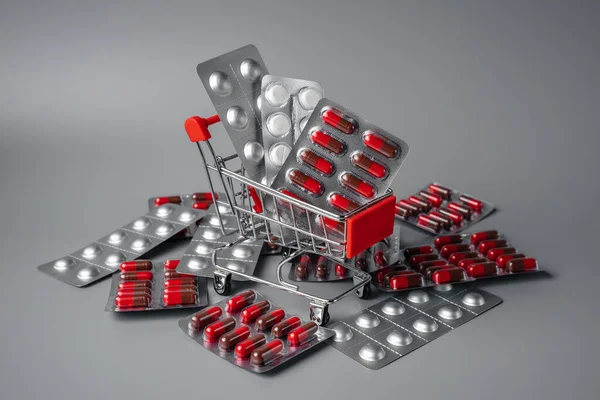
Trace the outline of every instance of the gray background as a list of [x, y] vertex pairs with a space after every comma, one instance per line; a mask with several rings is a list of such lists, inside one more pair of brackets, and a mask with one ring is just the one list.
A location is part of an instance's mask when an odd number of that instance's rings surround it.
[[[262, 398], [267, 394], [285, 399], [378, 397], [490, 399], [597, 398], [600, 385], [598, 378], [598, 230], [599, 170], [599, 2], [589, 1], [371, 1], [367, 2], [275, 1], [156, 2], [146, 1], [3, 1], [0, 7], [0, 311], [0, 399], [43, 398]], [[504, 231], [520, 248], [537, 257], [548, 274], [522, 279], [489, 280], [479, 286], [504, 298], [503, 305], [381, 370], [371, 372], [326, 346], [275, 374], [261, 377], [234, 367], [201, 348], [179, 331], [176, 320], [189, 312], [121, 316], [104, 312], [109, 280], [79, 290], [37, 272], [36, 265], [69, 253], [143, 213], [149, 196], [206, 189], [198, 155], [182, 130], [185, 117], [215, 112], [195, 72], [196, 63], [251, 42], [257, 45], [272, 74], [318, 80], [328, 96], [407, 140], [412, 149], [392, 189], [405, 196], [433, 179], [496, 203], [499, 210], [477, 227]], [[261, 286], [258, 290], [292, 311], [307, 314], [307, 301]], [[355, 313], [380, 297], [365, 303], [352, 296], [331, 308], [333, 320]], [[225, 155], [233, 149], [222, 129], [215, 131], [215, 145]], [[261, 261], [261, 276], [272, 276], [277, 257]], [[407, 228], [402, 237], [407, 244], [427, 236]], [[329, 295], [344, 288], [344, 283], [312, 288]], [[153, 256], [176, 255], [185, 244], [179, 244]]]

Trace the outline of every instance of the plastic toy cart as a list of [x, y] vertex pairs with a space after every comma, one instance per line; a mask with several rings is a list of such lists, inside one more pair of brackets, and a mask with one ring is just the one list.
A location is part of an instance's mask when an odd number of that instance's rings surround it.
[[[350, 259], [393, 233], [395, 197], [390, 189], [382, 196], [352, 212], [341, 216], [316, 207], [299, 199], [245, 177], [243, 167], [236, 170], [227, 169], [227, 164], [239, 157], [235, 154], [225, 157], [216, 155], [210, 142], [211, 136], [208, 126], [220, 122], [219, 116], [215, 115], [208, 118], [192, 117], [186, 120], [185, 128], [191, 141], [196, 143], [200, 153], [214, 200], [217, 204], [216, 210], [222, 232], [226, 234], [223, 222], [223, 212], [219, 206], [230, 209], [236, 220], [240, 238], [235, 242], [214, 249], [212, 255], [214, 267], [214, 289], [218, 294], [227, 295], [231, 290], [231, 276], [235, 275], [307, 298], [310, 302], [310, 319], [323, 326], [329, 322], [328, 306], [354, 292], [362, 299], [369, 296], [371, 275], [356, 268]], [[353, 273], [353, 287], [334, 297], [327, 299], [301, 291], [298, 286], [283, 280], [282, 267], [303, 253], [312, 253], [324, 256], [345, 267]], [[234, 246], [248, 239], [262, 240], [285, 248], [284, 257], [277, 267], [277, 281], [268, 281], [218, 264], [218, 253], [229, 246]], [[203, 146], [207, 148], [212, 157], [212, 163], [208, 162]], [[217, 199], [216, 192], [225, 192], [225, 198]], [[222, 188], [216, 191], [215, 184], [219, 184]]]

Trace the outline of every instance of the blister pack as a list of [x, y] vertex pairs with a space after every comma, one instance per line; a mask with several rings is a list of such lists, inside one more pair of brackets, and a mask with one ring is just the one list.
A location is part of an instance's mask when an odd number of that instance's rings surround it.
[[400, 200], [396, 205], [396, 216], [413, 225], [432, 233], [451, 232], [459, 232], [475, 224], [491, 213], [495, 208], [493, 204], [478, 199], [462, 192], [441, 185], [437, 183], [432, 183], [416, 194]]
[[323, 87], [316, 82], [292, 78], [279, 77], [271, 75], [265, 75], [262, 80], [261, 98], [262, 130], [265, 153], [266, 184], [270, 184], [281, 168], [291, 151], [294, 144], [299, 137], [312, 112], [323, 96]]
[[[214, 266], [212, 262], [213, 249], [234, 243], [241, 239], [235, 216], [228, 214], [221, 214], [225, 235], [221, 230], [219, 218], [216, 214], [209, 213], [202, 221], [189, 245], [181, 258], [177, 271], [181, 273], [213, 278], [214, 274]], [[225, 248], [217, 253], [217, 264], [240, 273], [252, 275], [256, 266], [264, 244], [263, 240], [247, 239], [241, 243]], [[247, 279], [235, 274], [231, 279], [241, 281]]]
[[164, 204], [83, 248], [59, 259], [43, 264], [38, 267], [40, 271], [76, 287], [83, 287], [99, 280], [117, 271], [121, 263], [138, 259], [148, 252], [172, 237], [188, 229], [194, 229], [199, 221], [206, 214], [201, 210], [194, 210], [175, 204]]
[[175, 271], [180, 260], [167, 260], [163, 262], [155, 262], [148, 260], [126, 261], [120, 265], [120, 273], [113, 275], [108, 301], [105, 310], [119, 312], [146, 311], [202, 307], [208, 304], [207, 291], [207, 279], [190, 275], [180, 274]]
[[[153, 197], [149, 198], [148, 203], [149, 212], [158, 207], [165, 204], [177, 204], [185, 207], [202, 210], [208, 210], [210, 206], [214, 204], [213, 200], [213, 196], [211, 192], [196, 192], [198, 193], [165, 196]], [[219, 198], [219, 194], [215, 195], [217, 201]]]
[[403, 250], [404, 265], [385, 268], [375, 273], [372, 282], [378, 288], [385, 291], [397, 291], [406, 289], [472, 281], [476, 279], [497, 277], [523, 273], [532, 273], [540, 270], [537, 260], [526, 255], [513, 246], [506, 237], [502, 236], [495, 230], [478, 232], [471, 234], [454, 234], [436, 237], [433, 244], [407, 248]]
[[328, 99], [324, 98], [319, 102], [293, 148], [292, 152], [277, 175], [271, 187], [277, 190], [287, 190], [302, 199], [322, 209], [342, 215], [352, 211], [374, 200], [386, 192], [408, 153], [408, 146], [405, 142]]
[[415, 290], [389, 298], [331, 326], [336, 335], [328, 341], [330, 345], [343, 354], [353, 359], [369, 369], [376, 370], [381, 368], [462, 325], [503, 302], [499, 297], [479, 289], [462, 286], [445, 285], [431, 290]]
[[271, 303], [254, 290], [247, 290], [211, 306], [200, 312], [179, 321], [180, 328], [193, 339], [213, 353], [230, 362], [246, 370], [257, 373], [262, 373], [273, 369], [314, 347], [333, 336], [333, 331], [320, 327], [314, 322], [306, 322], [295, 316], [289, 315], [282, 309]]
[[257, 103], [260, 94], [262, 77], [268, 73], [267, 69], [257, 48], [251, 44], [201, 63], [197, 67], [197, 72], [234, 146], [248, 177], [259, 183], [264, 176], [264, 152], [261, 129], [262, 125], [260, 109]]

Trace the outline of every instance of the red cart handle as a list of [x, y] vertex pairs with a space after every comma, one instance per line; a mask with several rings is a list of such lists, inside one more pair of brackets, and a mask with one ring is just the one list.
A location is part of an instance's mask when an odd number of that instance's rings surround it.
[[206, 141], [210, 139], [211, 135], [207, 127], [216, 123], [220, 122], [220, 118], [217, 114], [212, 116], [207, 118], [203, 118], [198, 116], [194, 116], [189, 118], [185, 121], [184, 127], [189, 137], [192, 142]]

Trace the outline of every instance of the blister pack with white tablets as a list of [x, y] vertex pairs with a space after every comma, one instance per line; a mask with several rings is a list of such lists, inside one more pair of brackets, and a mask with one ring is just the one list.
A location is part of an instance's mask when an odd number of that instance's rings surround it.
[[260, 109], [257, 103], [260, 96], [262, 77], [268, 73], [266, 66], [257, 48], [251, 44], [201, 63], [197, 67], [197, 72], [234, 146], [248, 177], [255, 181], [260, 182], [264, 176], [264, 150], [261, 129], [262, 125]]
[[293, 146], [314, 109], [323, 96], [323, 88], [319, 83], [300, 79], [280, 77], [266, 74], [262, 79], [261, 104], [263, 144], [265, 151], [265, 169], [267, 186], [274, 179], [290, 153]]
[[[216, 261], [218, 265], [237, 272], [252, 275], [255, 269], [264, 245], [264, 240], [246, 239], [234, 245], [231, 245], [243, 239], [240, 235], [235, 216], [221, 214], [222, 228], [218, 215], [210, 213], [203, 219], [189, 245], [181, 258], [177, 271], [181, 273], [213, 278], [214, 274], [214, 266], [212, 261], [213, 249], [222, 248], [217, 253]], [[247, 279], [235, 273], [231, 279], [242, 281]]]
[[216, 355], [245, 370], [256, 373], [263, 373], [275, 368], [322, 343], [333, 335], [333, 331], [319, 326], [313, 321], [306, 322], [273, 304], [254, 290], [246, 290], [179, 321], [180, 328], [195, 341]]
[[43, 264], [38, 267], [40, 271], [69, 284], [78, 287], [86, 286], [114, 273], [124, 261], [134, 261], [169, 239], [185, 230], [194, 229], [206, 213], [201, 210], [195, 210], [175, 204], [164, 204], [83, 248], [59, 259]]
[[124, 261], [120, 266], [120, 273], [113, 275], [109, 297], [105, 310], [119, 312], [130, 312], [203, 307], [208, 304], [207, 291], [207, 279], [199, 277], [177, 273], [176, 270], [179, 260], [168, 260], [161, 262], [147, 260]]
[[351, 212], [385, 194], [408, 153], [408, 145], [400, 139], [329, 99], [323, 98], [317, 105], [290, 154], [271, 186], [277, 190], [287, 190], [304, 201], [328, 211], [341, 215]]
[[335, 336], [327, 342], [337, 350], [371, 370], [379, 369], [455, 329], [501, 303], [502, 299], [490, 293], [474, 288], [463, 286], [444, 285], [433, 289], [404, 292], [374, 305], [332, 325]]

